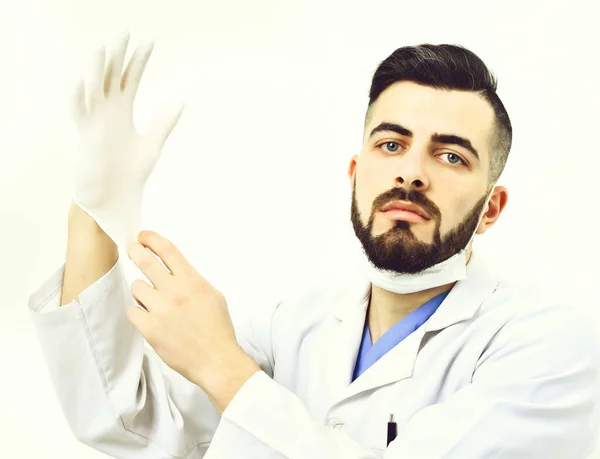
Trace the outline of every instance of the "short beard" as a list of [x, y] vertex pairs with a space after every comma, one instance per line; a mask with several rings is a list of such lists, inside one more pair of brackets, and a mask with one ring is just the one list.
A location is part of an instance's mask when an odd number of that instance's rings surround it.
[[[463, 221], [441, 238], [440, 229], [442, 218], [438, 207], [421, 193], [413, 190], [407, 191], [403, 188], [396, 188], [379, 196], [373, 203], [373, 210], [366, 227], [362, 223], [355, 196], [356, 182], [355, 178], [352, 192], [351, 219], [354, 231], [361, 244], [366, 255], [372, 264], [377, 268], [398, 273], [416, 274], [451, 257], [466, 247], [478, 225], [481, 212], [486, 202], [487, 194], [480, 199], [467, 215]], [[415, 237], [410, 228], [410, 222], [399, 220], [394, 221], [394, 226], [387, 231], [377, 236], [372, 237], [372, 228], [375, 215], [386, 204], [393, 200], [409, 201], [423, 208], [435, 223], [433, 242], [429, 244], [420, 241]]]

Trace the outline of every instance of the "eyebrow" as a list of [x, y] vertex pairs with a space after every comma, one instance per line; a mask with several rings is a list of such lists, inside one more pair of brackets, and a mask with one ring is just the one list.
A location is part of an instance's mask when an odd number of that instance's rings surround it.
[[[431, 135], [431, 141], [435, 143], [451, 144], [460, 146], [471, 152], [476, 157], [479, 162], [480, 156], [476, 149], [472, 145], [470, 141], [466, 138], [452, 134], [443, 134], [435, 133]], [[369, 136], [370, 140], [377, 132], [394, 132], [407, 137], [413, 137], [412, 131], [398, 124], [394, 123], [383, 122], [372, 130]]]

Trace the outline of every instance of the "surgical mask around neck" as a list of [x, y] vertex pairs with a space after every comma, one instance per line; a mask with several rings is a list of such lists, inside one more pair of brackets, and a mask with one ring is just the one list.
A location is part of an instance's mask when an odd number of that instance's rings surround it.
[[389, 270], [383, 270], [374, 266], [362, 250], [362, 264], [367, 277], [371, 283], [385, 290], [401, 294], [407, 294], [422, 291], [461, 280], [466, 279], [467, 275], [466, 268], [467, 261], [466, 252], [468, 246], [473, 240], [479, 225], [484, 215], [494, 190], [495, 182], [490, 190], [480, 214], [476, 228], [466, 246], [453, 256], [418, 273], [413, 274], [399, 273]]

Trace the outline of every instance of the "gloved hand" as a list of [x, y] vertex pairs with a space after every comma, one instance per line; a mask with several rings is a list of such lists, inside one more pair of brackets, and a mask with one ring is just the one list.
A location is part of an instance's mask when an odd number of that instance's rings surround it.
[[93, 74], [86, 89], [82, 80], [78, 83], [72, 103], [72, 113], [78, 133], [78, 147], [75, 151], [74, 165], [75, 179], [73, 201], [95, 220], [120, 249], [126, 250], [136, 240], [140, 227], [143, 188], [159, 157], [165, 142], [178, 121], [183, 110], [183, 102], [171, 113], [160, 117], [148, 135], [140, 135], [136, 130], [133, 120], [134, 101], [144, 69], [153, 49], [153, 42], [137, 48], [122, 74], [122, 70], [129, 40], [128, 33], [122, 39], [105, 65], [105, 46], [95, 54]]

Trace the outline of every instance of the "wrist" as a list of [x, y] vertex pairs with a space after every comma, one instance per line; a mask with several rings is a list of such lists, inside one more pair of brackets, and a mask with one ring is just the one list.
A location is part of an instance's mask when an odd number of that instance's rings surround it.
[[237, 393], [251, 376], [261, 370], [259, 366], [248, 356], [240, 349], [233, 358], [225, 360], [227, 363], [216, 369], [203, 378], [201, 384], [199, 384], [208, 396], [220, 415], [227, 407]]

